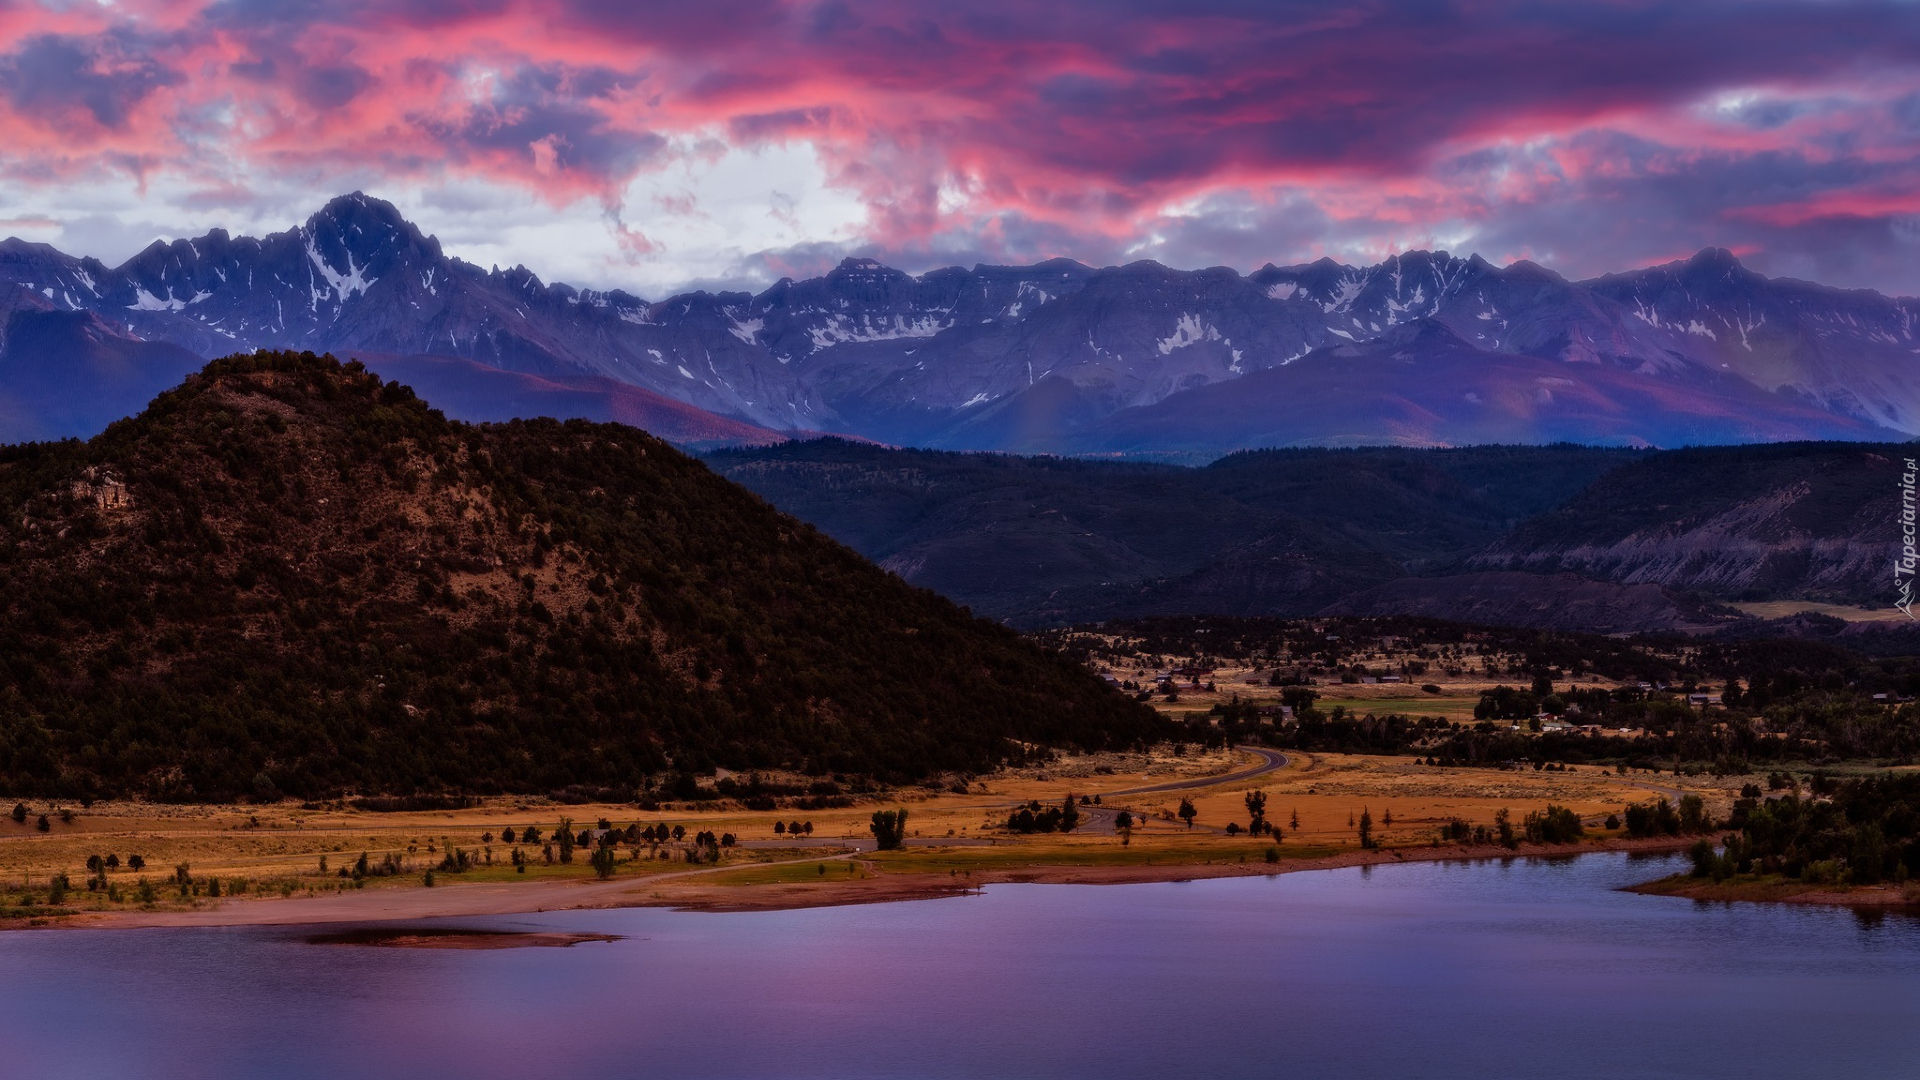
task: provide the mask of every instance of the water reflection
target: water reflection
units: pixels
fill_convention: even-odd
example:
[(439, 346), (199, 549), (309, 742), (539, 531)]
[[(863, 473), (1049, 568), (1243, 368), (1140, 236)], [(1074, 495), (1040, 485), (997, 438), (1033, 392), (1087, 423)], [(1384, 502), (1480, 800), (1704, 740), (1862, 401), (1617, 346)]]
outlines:
[(1920, 924), (1904, 916), (1776, 906), (1711, 905), (1615, 892), (1617, 886), (1667, 872), (1679, 859), (1617, 856), (1401, 865), (1255, 879), (1118, 887), (1008, 886), (935, 902), (719, 916), (635, 909), (445, 922), (486, 930), (606, 933), (623, 939), (568, 948), (456, 951), (307, 945), (314, 928), (111, 932), (59, 931), (0, 936), (0, 966), (13, 993), (0, 1015), (0, 1077), (579, 1077), (1331, 1077), (1912, 1076), (1906, 1038), (1920, 1023)]

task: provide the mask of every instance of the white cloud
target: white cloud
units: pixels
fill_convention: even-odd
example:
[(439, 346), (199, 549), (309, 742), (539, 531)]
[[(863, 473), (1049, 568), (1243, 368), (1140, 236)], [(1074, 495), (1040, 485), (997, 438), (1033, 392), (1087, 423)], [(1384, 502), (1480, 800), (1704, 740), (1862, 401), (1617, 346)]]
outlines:
[(866, 209), (851, 192), (830, 187), (814, 150), (805, 144), (747, 149), (720, 147), (708, 140), (697, 154), (685, 146), (666, 169), (641, 175), (625, 190), (622, 223), (652, 243), (638, 255), (621, 247), (617, 222), (599, 200), (585, 199), (556, 208), (517, 186), (470, 179), (398, 183), (352, 174), (321, 178), (231, 177), (215, 192), (171, 176), (151, 178), (144, 191), (130, 179), (110, 177), (64, 186), (0, 182), (0, 197), (13, 224), (0, 226), (0, 235), (13, 234), (117, 265), (157, 239), (191, 238), (219, 226), (237, 235), (260, 235), (297, 226), (332, 196), (358, 189), (392, 202), (424, 232), (438, 237), (447, 253), (484, 267), (523, 264), (546, 280), (597, 288), (620, 288), (652, 300), (697, 283), (763, 284), (766, 272), (752, 255), (776, 249), (856, 245), (868, 220)]

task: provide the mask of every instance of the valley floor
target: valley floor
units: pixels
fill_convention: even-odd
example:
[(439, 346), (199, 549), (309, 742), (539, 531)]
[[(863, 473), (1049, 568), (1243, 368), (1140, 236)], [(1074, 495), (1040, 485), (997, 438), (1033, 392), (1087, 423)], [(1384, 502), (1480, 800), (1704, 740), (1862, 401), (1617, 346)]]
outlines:
[[(1420, 847), (1334, 852), (1317, 849), (1288, 853), (1276, 864), (1223, 851), (1219, 860), (1142, 861), (1126, 864), (1055, 865), (1042, 860), (1012, 867), (937, 871), (909, 865), (875, 863), (846, 855), (678, 871), (614, 879), (475, 884), (299, 895), (290, 899), (243, 900), (185, 908), (102, 912), (75, 917), (68, 924), (98, 927), (156, 927), (329, 924), (517, 914), (543, 911), (625, 907), (671, 907), (684, 910), (725, 911), (770, 910), (920, 900), (967, 894), (987, 885), (1008, 883), (1110, 885), (1252, 876), (1408, 862), (1569, 856), (1602, 851), (1661, 853), (1685, 849), (1692, 838), (1629, 839), (1614, 837), (1561, 845), (1524, 844), (1511, 851), (1497, 845)], [(763, 874), (797, 867), (798, 873)]]
[[(962, 793), (907, 789), (840, 810), (756, 812), (686, 803), (643, 813), (629, 805), (563, 806), (539, 800), (497, 800), (473, 809), (411, 813), (236, 806), (168, 807), (134, 803), (100, 804), (38, 833), (33, 823), (0, 822), (0, 916), (9, 925), (137, 926), (355, 922), (635, 905), (731, 910), (863, 903), (961, 894), (997, 882), (1121, 883), (1264, 874), (1403, 861), (1566, 855), (1595, 850), (1672, 850), (1692, 840), (1632, 840), (1602, 827), (1603, 818), (1630, 803), (1695, 791), (1722, 813), (1738, 788), (1734, 781), (1583, 769), (1549, 772), (1431, 767), (1405, 758), (1243, 751), (1206, 754), (1100, 755), (998, 774)], [(717, 865), (687, 863), (688, 843), (622, 845), (611, 880), (596, 880), (581, 850), (570, 864), (546, 862), (546, 844), (519, 845), (529, 865), (516, 871), (497, 832), (534, 825), (549, 835), (564, 816), (574, 827), (671, 825), (738, 836)], [(1484, 826), (1505, 808), (1515, 822), (1550, 803), (1569, 807), (1589, 822), (1589, 840), (1565, 846), (1467, 847), (1439, 842), (1438, 828), (1453, 817)], [(1056, 806), (1068, 793), (1101, 799), (1081, 806), (1081, 826), (1071, 834), (1013, 835), (1003, 828), (1008, 811), (1033, 801)], [(874, 809), (908, 808), (910, 833), (902, 850), (877, 852), (866, 827)], [(143, 855), (145, 869), (109, 871), (107, 892), (82, 889), (89, 854)], [(1267, 794), (1267, 819), (1284, 828), (1281, 842), (1226, 831), (1247, 823), (1246, 794), (1257, 789)], [(391, 854), (401, 873), (355, 881), (340, 875), (364, 850), (375, 865)], [(449, 850), (467, 851), (475, 866), (424, 881)], [(1379, 849), (1360, 848), (1356, 821), (1368, 813)], [(798, 819), (815, 828), (797, 841), (773, 828)], [(1126, 838), (1113, 827), (1122, 808), (1141, 822)], [(58, 873), (75, 885), (54, 903), (49, 881)], [(1197, 812), (1191, 827), (1175, 815), (1183, 797)]]

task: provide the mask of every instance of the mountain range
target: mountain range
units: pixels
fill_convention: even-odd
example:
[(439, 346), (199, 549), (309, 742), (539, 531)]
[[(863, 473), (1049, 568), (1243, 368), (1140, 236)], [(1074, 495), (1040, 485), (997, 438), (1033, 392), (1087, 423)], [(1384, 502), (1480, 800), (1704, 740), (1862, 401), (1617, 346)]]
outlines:
[(1718, 248), (1664, 266), (1572, 282), (1538, 266), (1416, 250), (1361, 269), (1327, 260), (1242, 274), (1225, 268), (1179, 271), (1149, 261), (1098, 269), (1067, 260), (907, 274), (866, 259), (848, 259), (820, 279), (780, 281), (762, 292), (691, 292), (660, 300), (544, 282), (526, 267), (484, 269), (451, 257), (387, 203), (358, 193), (335, 199), (299, 227), (257, 239), (223, 232), (153, 244), (118, 267), (10, 238), (0, 249), (0, 440), (92, 434), (212, 357), (263, 348), (334, 352), (406, 381), (454, 417), (479, 420), (543, 414), (625, 420), (690, 446), (770, 442), (798, 432), (836, 432), (894, 444), (961, 449), (1208, 459), (1245, 447), (1577, 442), (1655, 446), (1817, 439), (1888, 440), (1920, 433), (1920, 300), (1760, 276)]

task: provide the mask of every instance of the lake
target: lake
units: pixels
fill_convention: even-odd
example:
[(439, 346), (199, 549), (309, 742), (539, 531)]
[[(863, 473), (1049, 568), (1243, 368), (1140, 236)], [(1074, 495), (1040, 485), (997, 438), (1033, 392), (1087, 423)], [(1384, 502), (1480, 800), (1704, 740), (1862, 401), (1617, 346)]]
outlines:
[(0, 1075), (9, 1078), (631, 1078), (1332, 1078), (1911, 1077), (1920, 1074), (1920, 921), (1826, 909), (1715, 905), (1621, 893), (1616, 887), (1677, 870), (1682, 860), (1602, 854), (1573, 859), (1430, 863), (1185, 883), (1118, 886), (995, 885), (981, 895), (921, 902), (782, 912), (711, 914), (642, 909), (455, 920), (434, 925), (617, 933), (624, 940), (565, 948), (461, 951), (308, 945), (315, 928), (23, 932), (1, 935)]

